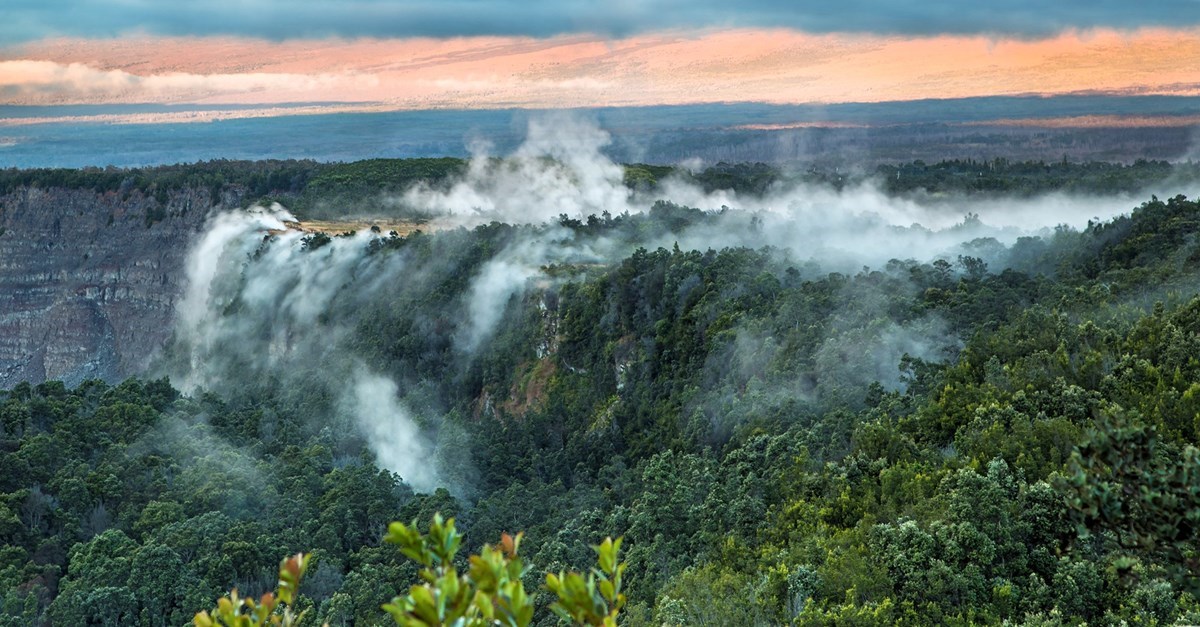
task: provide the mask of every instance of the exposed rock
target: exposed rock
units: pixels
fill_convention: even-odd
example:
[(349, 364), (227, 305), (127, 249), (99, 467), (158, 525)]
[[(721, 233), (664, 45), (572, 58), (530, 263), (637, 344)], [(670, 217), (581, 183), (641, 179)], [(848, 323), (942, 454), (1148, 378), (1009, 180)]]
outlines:
[[(59, 378), (69, 385), (94, 377), (112, 382), (144, 371), (171, 334), (175, 300), (183, 293), (184, 265), (189, 246), (213, 207), (208, 189), (175, 191), (168, 195), (166, 205), (138, 191), (97, 193), (89, 190), (31, 187), (0, 196), (0, 390), (25, 380), (34, 383)], [(238, 193), (227, 193), (218, 207), (241, 204)]]

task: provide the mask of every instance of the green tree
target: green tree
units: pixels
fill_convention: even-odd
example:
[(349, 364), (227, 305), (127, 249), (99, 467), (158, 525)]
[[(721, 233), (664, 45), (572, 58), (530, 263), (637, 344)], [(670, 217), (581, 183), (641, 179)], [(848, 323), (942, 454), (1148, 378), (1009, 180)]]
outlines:
[(1138, 564), (1147, 568), (1162, 567), (1171, 578), (1186, 585), (1193, 593), (1200, 593), (1200, 560), (1194, 554), (1194, 543), (1200, 530), (1200, 450), (1190, 445), (1180, 449), (1162, 444), (1154, 427), (1147, 426), (1135, 417), (1122, 411), (1103, 416), (1071, 457), (1067, 475), (1061, 483), (1082, 537), (1094, 536), (1118, 549), (1113, 565), (1121, 577), (1127, 580), (1136, 577)]

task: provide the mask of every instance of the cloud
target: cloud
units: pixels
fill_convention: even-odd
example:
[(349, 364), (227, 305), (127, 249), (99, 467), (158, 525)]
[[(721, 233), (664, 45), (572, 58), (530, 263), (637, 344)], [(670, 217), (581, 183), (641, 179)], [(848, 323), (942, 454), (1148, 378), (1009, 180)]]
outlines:
[(99, 69), (80, 63), (63, 63), (41, 60), (0, 60), (0, 96), (8, 100), (30, 103), (52, 103), (62, 100), (73, 101), (109, 101), (131, 95), (142, 101), (184, 100), (263, 92), (270, 92), (278, 96), (282, 94), (308, 94), (316, 92), (343, 92), (349, 89), (375, 86), (378, 82), (376, 77), (365, 75), (266, 73), (258, 72), (219, 74), (198, 74), (186, 72), (171, 72), (144, 76), (116, 69)]
[(623, 0), (601, 3), (579, 0), (542, 3), (513, 0), (445, 0), (434, 3), (411, 0), (220, 0), (204, 3), (163, 0), (17, 0), (6, 3), (4, 26), (0, 26), (0, 42), (20, 42), (55, 36), (110, 37), (136, 32), (169, 35), (241, 35), (279, 39), (306, 37), (453, 37), (487, 35), (518, 35), (540, 37), (583, 32), (617, 36), (662, 29), (744, 27), (788, 27), (814, 32), (863, 32), (897, 34), (988, 33), (1038, 37), (1065, 29), (1109, 28), (1128, 29), (1151, 26), (1200, 25), (1200, 5), (1194, 0), (1159, 0), (1150, 4), (1111, 0), (1063, 0), (1056, 2), (1029, 0), (996, 0), (984, 3), (965, 3), (954, 0), (850, 0), (806, 6), (789, 0), (748, 0), (736, 3), (713, 0)]
[[(1076, 93), (1197, 95), (1200, 88), (1195, 59), (1200, 58), (1200, 29), (1101, 30), (1073, 31), (1042, 39), (964, 35), (905, 37), (840, 33), (823, 35), (781, 28), (744, 29), (664, 31), (613, 39), (588, 34), (548, 38), (502, 37), (266, 41), (261, 39), (220, 37), (133, 37), (121, 39), (54, 39), (0, 49), (0, 102), (13, 105), (166, 103), (266, 105), (284, 103), (351, 103), (395, 109), (463, 108), (586, 108), (726, 102), (797, 103), (869, 102), (985, 96)], [(775, 119), (761, 122), (779, 125), (824, 121)]]

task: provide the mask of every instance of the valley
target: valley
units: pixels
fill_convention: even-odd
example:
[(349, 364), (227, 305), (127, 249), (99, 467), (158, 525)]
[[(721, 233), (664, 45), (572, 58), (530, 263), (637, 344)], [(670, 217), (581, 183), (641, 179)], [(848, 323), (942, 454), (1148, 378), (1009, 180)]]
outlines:
[[(436, 513), (454, 517), (472, 553), (512, 529), (525, 530), (522, 554), (539, 571), (588, 568), (598, 537), (623, 536), (628, 624), (827, 624), (854, 615), (879, 623), (986, 622), (1064, 614), (1074, 621), (1187, 620), (1197, 612), (1185, 591), (1190, 584), (1187, 482), (1162, 483), (1196, 457), (1197, 299), (1200, 209), (1181, 193), (1200, 186), (1190, 163), (898, 162), (861, 175), (728, 163), (697, 171), (612, 162), (586, 151), (558, 161), (541, 155), (483, 162), (224, 163), (133, 171), (9, 171), (0, 203), (0, 377), (0, 511), (6, 620), (78, 625), (92, 616), (152, 615), (182, 623), (229, 587), (257, 596), (273, 587), (280, 556), (308, 550), (321, 559), (299, 590), (321, 621), (375, 625), (397, 587), (414, 582), (415, 566), (381, 543), (392, 520), (415, 520), (423, 533)], [(1115, 518), (1094, 514), (1114, 481), (1148, 490), (1135, 508)], [(354, 209), (387, 198), (377, 218), (337, 217), (337, 202)], [(1150, 529), (1158, 539), (1146, 545), (1122, 539), (1132, 529)], [(534, 212), (520, 210), (533, 195), (559, 204)], [(554, 621), (539, 596), (538, 620)]]

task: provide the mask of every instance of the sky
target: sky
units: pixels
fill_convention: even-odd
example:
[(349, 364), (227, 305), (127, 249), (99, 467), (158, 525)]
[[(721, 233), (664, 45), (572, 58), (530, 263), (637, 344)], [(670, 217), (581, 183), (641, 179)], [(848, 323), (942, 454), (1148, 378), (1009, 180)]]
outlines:
[[(195, 105), (191, 111), (122, 115), (122, 121), (204, 121), (208, 119), (356, 111), (669, 105), (717, 102), (812, 103), (869, 102), (1004, 95), (1117, 94), (1200, 95), (1200, 0), (1115, 1), (1111, 0), (994, 0), (984, 3), (943, 0), (841, 0), (834, 2), (767, 0), (630, 0), (537, 2), (529, 0), (212, 0), (203, 3), (172, 0), (6, 0), (0, 32), (0, 105)], [(19, 125), (38, 121), (0, 117), (0, 125)], [(212, 109), (219, 105), (240, 105), (236, 111)]]

